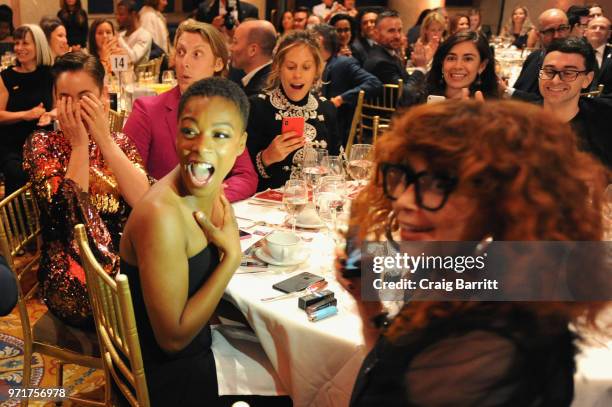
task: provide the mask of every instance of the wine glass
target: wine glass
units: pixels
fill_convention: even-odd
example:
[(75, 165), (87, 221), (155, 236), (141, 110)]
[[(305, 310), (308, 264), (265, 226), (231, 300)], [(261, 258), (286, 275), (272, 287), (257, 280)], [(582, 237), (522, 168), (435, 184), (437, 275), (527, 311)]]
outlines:
[(176, 84), (175, 83), (175, 76), (174, 71), (170, 70), (164, 70), (162, 74), (162, 83), (172, 85)]
[(337, 217), (344, 211), (344, 207), (346, 196), (346, 189), (344, 181), (340, 179), (332, 179), (332, 177), (324, 177), (328, 179), (322, 181), (316, 196), (316, 206), (317, 212), (320, 218), (326, 225), (330, 236), (336, 229)]
[(322, 167), (327, 169), (327, 174), (331, 175), (340, 176), (344, 175), (343, 167), (341, 158), (338, 156), (327, 156), (323, 158), (321, 164)]
[(373, 165), (371, 160), (372, 144), (354, 144), (351, 148), (348, 163), (348, 174), (355, 180), (357, 180), (360, 185), (370, 177)]
[(297, 214), (308, 204), (308, 187), (305, 181), (301, 180), (288, 180), (285, 184), (283, 191), (283, 202), (285, 209), (292, 218), (292, 231), (295, 232)]

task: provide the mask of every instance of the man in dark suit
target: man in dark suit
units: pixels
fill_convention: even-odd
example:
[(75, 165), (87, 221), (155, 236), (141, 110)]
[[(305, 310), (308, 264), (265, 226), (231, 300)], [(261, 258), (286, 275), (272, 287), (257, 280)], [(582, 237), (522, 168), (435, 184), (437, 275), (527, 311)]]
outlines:
[(338, 51), (340, 47), (338, 36), (335, 29), (331, 25), (323, 24), (315, 26), (312, 30), (318, 34), (321, 47), (321, 56), (326, 62), (322, 78), (323, 85), (322, 94), (334, 104), (338, 110), (338, 128), (345, 144), (347, 140), (359, 93), (362, 89), (368, 97), (376, 96), (382, 88), (382, 84), (380, 80), (362, 68), (355, 58), (338, 55)]
[(385, 10), (379, 10), (379, 8), (370, 7), (361, 9), (358, 15), (357, 20), (359, 24), (358, 34), (352, 44), (353, 57), (357, 59), (363, 67), (367, 59), (369, 52), (375, 44), (374, 31), (378, 14)]
[(610, 20), (603, 16), (594, 18), (589, 22), (585, 33), (585, 37), (593, 48), (595, 52), (597, 63), (599, 68), (591, 87), (591, 90), (596, 90), (599, 84), (604, 84), (603, 94), (608, 94), (612, 93), (612, 47), (608, 42), (610, 38)]
[(570, 31), (568, 19), (564, 11), (552, 8), (544, 11), (538, 18), (537, 35), (543, 48), (533, 52), (528, 56), (523, 65), (520, 75), (512, 88), (500, 83), (501, 89), (509, 96), (519, 99), (529, 101), (536, 101), (541, 98), (540, 92), (538, 86), (538, 75), (541, 68), (548, 45), (555, 39), (565, 38), (569, 35)]
[(378, 15), (374, 32), (377, 44), (373, 46), (363, 67), (375, 76), (384, 84), (396, 84), (400, 78), (404, 81), (404, 92), (407, 94), (412, 93), (413, 87), (424, 79), (424, 67), (426, 63), (424, 56), (413, 53), (413, 63), (419, 68), (411, 75), (408, 74), (403, 63), (399, 55), (403, 33), (402, 22), (397, 11), (390, 10), (381, 13)]
[[(195, 13), (195, 20), (205, 22), (213, 25), (220, 30), (225, 26), (228, 30), (234, 27), (226, 25), (233, 21), (234, 25), (245, 20), (250, 18), (257, 19), (259, 14), (257, 6), (251, 4), (247, 2), (239, 0), (204, 0), (199, 5)], [(225, 17), (228, 13), (232, 16), (229, 19)]]
[(248, 97), (260, 93), (265, 86), (270, 70), (270, 65), (272, 61), (272, 55), (276, 42), (276, 32), (274, 26), (269, 22), (265, 20), (249, 20), (239, 25), (236, 29), (230, 46), (231, 58), (231, 64), (233, 68), (243, 70), (245, 74), (238, 83), (243, 89)]
[(609, 118), (612, 114), (612, 104), (609, 98), (588, 98), (580, 96), (581, 92), (588, 87), (593, 79), (597, 64), (593, 49), (585, 38), (569, 37), (554, 41), (550, 44), (542, 66), (539, 82), (539, 87), (543, 100), (543, 107), (553, 113), (558, 119), (571, 125), (578, 137), (579, 147), (595, 156), (609, 168), (612, 168), (612, 140), (609, 136)]

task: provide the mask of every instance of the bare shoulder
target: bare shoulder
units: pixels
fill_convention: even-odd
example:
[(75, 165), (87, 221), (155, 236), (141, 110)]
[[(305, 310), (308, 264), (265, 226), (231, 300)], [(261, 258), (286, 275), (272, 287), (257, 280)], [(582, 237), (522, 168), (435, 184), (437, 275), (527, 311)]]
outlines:
[(139, 248), (146, 247), (153, 247), (159, 250), (170, 250), (174, 248), (185, 246), (184, 223), (184, 217), (182, 213), (180, 199), (166, 183), (160, 182), (153, 185), (133, 209), (125, 226), (120, 245), (121, 256), (127, 261), (132, 264), (136, 262)]

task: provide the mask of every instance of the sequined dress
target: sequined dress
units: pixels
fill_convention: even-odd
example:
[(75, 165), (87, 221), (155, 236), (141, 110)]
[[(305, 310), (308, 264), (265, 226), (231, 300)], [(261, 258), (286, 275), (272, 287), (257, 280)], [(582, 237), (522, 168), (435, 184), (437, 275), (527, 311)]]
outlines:
[[(107, 165), (98, 146), (90, 139), (89, 150), (89, 192), (83, 192), (75, 182), (65, 177), (71, 153), (70, 143), (60, 131), (52, 132), (39, 131), (32, 134), (24, 147), (24, 169), (29, 175), (41, 213), (42, 239), (43, 243), (39, 274), (43, 298), (49, 309), (61, 319), (74, 326), (90, 326), (92, 315), (86, 287), (85, 275), (80, 263), (78, 245), (74, 237), (73, 227), (81, 222), (86, 226), (90, 244), (95, 256), (109, 274), (115, 274), (119, 268), (118, 250), (121, 232), (129, 214), (129, 207), (120, 194), (116, 179)], [(114, 141), (135, 165), (145, 171), (140, 157), (132, 141), (122, 133), (113, 133)]]

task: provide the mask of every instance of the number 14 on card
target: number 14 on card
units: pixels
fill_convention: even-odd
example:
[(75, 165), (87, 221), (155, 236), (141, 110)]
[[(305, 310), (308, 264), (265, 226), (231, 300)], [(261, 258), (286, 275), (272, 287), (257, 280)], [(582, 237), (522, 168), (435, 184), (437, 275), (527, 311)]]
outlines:
[(110, 56), (111, 68), (113, 72), (120, 72), (127, 71), (128, 67), (128, 59), (127, 55), (112, 55)]

